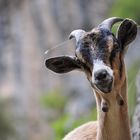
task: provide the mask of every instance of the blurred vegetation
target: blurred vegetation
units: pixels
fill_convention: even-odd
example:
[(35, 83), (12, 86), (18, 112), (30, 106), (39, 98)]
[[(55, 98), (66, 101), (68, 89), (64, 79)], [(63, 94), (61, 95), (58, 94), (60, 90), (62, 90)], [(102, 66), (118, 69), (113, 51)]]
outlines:
[(46, 94), (42, 96), (41, 97), (41, 101), (44, 106), (48, 107), (62, 111), (63, 111), (66, 101), (66, 98), (63, 96), (62, 95), (59, 90), (50, 90), (52, 91), (48, 91), (47, 94)]
[(48, 92), (41, 96), (41, 102), (43, 106), (47, 109), (52, 110), (52, 112), (58, 112), (54, 114), (56, 115), (51, 118), (48, 117), (49, 121), (49, 122), (53, 128), (55, 132), (55, 138), (56, 136), (55, 140), (61, 140), (65, 133), (64, 127), (66, 122), (68, 118), (68, 117), (64, 112), (65, 105), (67, 100), (61, 93), (60, 90), (57, 89), (49, 91)]
[(0, 100), (0, 140), (9, 140), (16, 136), (15, 133), (16, 135), (15, 131), (14, 126), (12, 122), (13, 122), (11, 114), (9, 109), (10, 103), (10, 101), (9, 100), (1, 99)]
[(76, 127), (80, 126), (80, 125), (89, 121), (92, 121), (97, 119), (96, 107), (93, 107), (92, 111), (88, 114), (85, 115), (87, 116), (83, 116), (80, 118), (76, 119), (76, 120), (70, 117), (65, 111), (65, 105), (67, 101), (67, 100), (62, 94), (59, 90), (54, 90), (46, 93), (45, 95), (41, 96), (41, 102), (42, 104), (45, 108), (59, 111), (55, 117), (51, 120), (49, 120), (49, 121), (55, 132), (55, 140), (61, 140), (64, 136), (65, 135), (70, 131)]
[(140, 23), (140, 15), (139, 17), (140, 11), (139, 12), (140, 6), (140, 1), (138, 0), (115, 0), (110, 12), (109, 16), (117, 16), (125, 18), (131, 18), (135, 20), (136, 22)]
[[(108, 16), (111, 17), (113, 16), (125, 18), (130, 18), (134, 20), (139, 24), (140, 24), (140, 9), (139, 11), (140, 7), (140, 1), (138, 0), (115, 0), (112, 6), (111, 10), (109, 10), (109, 12)], [(116, 32), (119, 24), (120, 23), (116, 24), (113, 27), (113, 32)]]
[(130, 118), (132, 122), (132, 116), (133, 118), (134, 111), (136, 104), (136, 95), (137, 91), (136, 86), (136, 78), (139, 72), (140, 68), (140, 62), (138, 61), (135, 63), (134, 64), (128, 71), (128, 98), (129, 112)]

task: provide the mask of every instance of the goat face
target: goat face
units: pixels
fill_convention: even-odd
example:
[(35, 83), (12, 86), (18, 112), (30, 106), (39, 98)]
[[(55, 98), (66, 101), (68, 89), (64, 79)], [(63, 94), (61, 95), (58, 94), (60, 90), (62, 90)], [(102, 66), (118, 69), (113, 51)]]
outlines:
[[(82, 30), (77, 30), (73, 31), (70, 35), (70, 39), (74, 37), (76, 38), (76, 41), (75, 56), (71, 57), (72, 56), (62, 56), (48, 59), (45, 64), (48, 68), (57, 73), (65, 73), (73, 70), (76, 69), (84, 71), (93, 88), (99, 92), (106, 93), (110, 93), (113, 89), (113, 87), (116, 88), (121, 85), (121, 81), (125, 80), (123, 76), (125, 71), (123, 59), (123, 57), (127, 47), (126, 46), (134, 40), (136, 36), (137, 32), (137, 25), (133, 20), (127, 19), (123, 20), (119, 18), (109, 18), (101, 23), (98, 27), (89, 32), (86, 32)], [(111, 32), (111, 28), (114, 23), (119, 22), (117, 21), (122, 21), (122, 22), (119, 28), (116, 36)]]

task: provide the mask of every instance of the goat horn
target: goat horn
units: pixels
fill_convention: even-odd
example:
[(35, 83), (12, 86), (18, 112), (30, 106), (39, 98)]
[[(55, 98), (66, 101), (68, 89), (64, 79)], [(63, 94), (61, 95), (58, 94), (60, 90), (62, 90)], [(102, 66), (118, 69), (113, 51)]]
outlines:
[(112, 26), (116, 23), (122, 21), (123, 21), (123, 19), (118, 17), (111, 17), (113, 18), (109, 18), (103, 21), (99, 26), (100, 28), (104, 28), (110, 30), (111, 30)]
[(85, 33), (85, 31), (81, 29), (77, 29), (79, 30), (75, 30), (70, 33), (69, 38), (70, 39), (75, 38), (78, 43), (79, 39), (81, 39)]

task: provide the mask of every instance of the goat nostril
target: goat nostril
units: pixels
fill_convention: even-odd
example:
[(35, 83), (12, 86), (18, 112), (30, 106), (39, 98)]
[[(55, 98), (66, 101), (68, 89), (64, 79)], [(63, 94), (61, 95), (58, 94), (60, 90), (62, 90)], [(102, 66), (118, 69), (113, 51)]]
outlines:
[(102, 70), (95, 73), (95, 79), (98, 80), (102, 80), (106, 78), (107, 76), (107, 71), (106, 70)]

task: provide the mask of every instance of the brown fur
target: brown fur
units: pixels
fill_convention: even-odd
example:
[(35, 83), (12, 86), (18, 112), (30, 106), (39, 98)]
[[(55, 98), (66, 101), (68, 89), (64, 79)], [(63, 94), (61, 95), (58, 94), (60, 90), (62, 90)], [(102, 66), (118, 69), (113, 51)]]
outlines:
[(84, 124), (81, 126), (75, 129), (67, 135), (66, 136), (63, 140), (96, 140), (97, 130), (97, 122), (92, 121), (94, 122), (89, 122), (85, 124)]
[[(120, 92), (119, 90), (115, 91), (106, 97), (104, 96), (102, 96), (96, 92), (96, 94), (95, 92), (97, 104), (98, 116), (98, 121), (96, 122), (89, 122), (75, 129), (67, 135), (66, 136), (63, 140), (130, 140), (130, 134), (129, 123), (127, 107), (126, 87), (126, 81), (125, 81)], [(107, 102), (109, 105), (109, 111), (106, 113), (101, 111), (102, 102)], [(122, 97), (124, 101), (124, 105), (122, 106), (120, 106), (117, 102), (117, 96), (119, 93)]]

